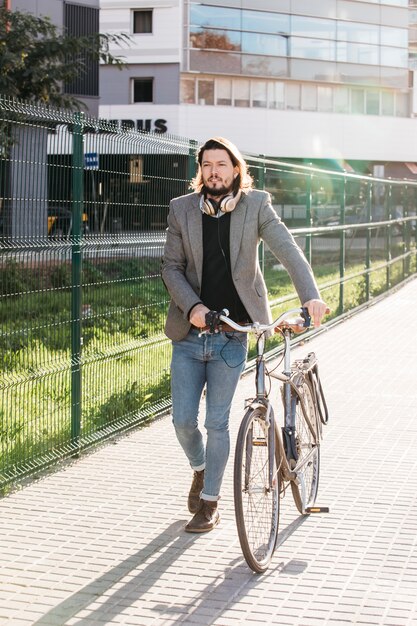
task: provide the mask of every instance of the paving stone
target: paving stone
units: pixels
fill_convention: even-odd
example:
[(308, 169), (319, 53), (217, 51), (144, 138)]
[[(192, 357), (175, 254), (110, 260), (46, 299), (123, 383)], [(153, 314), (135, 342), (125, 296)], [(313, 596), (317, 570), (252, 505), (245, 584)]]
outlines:
[[(384, 626), (417, 626), (417, 449), (415, 363), (417, 339), (412, 317), (417, 299), (417, 280), (413, 280), (388, 297), (294, 349), (297, 358), (312, 349), (318, 354), (322, 379), (330, 411), (330, 421), (324, 430), (318, 503), (331, 507), (329, 515), (300, 517), (288, 489), (282, 502), (278, 547), (269, 571), (259, 576), (250, 572), (241, 554), (233, 512), (232, 455), (225, 476), (221, 502), (222, 522), (215, 532), (200, 536), (189, 535), (182, 530), (190, 515), (185, 504), (192, 473), (178, 446), (169, 415), (145, 429), (134, 431), (38, 480), (0, 500), (0, 623), (9, 626), (41, 626), (148, 625), (261, 626), (340, 626), (356, 624)], [(254, 383), (252, 372), (242, 378), (231, 412), (231, 437), (235, 441), (245, 398), (251, 396)], [(278, 387), (273, 380), (272, 395), (278, 396)]]

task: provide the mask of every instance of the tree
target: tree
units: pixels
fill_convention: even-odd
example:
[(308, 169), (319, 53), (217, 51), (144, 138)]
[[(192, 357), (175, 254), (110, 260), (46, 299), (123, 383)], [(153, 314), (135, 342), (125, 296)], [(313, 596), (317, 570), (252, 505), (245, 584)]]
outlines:
[(89, 61), (102, 61), (107, 64), (115, 65), (121, 69), (124, 65), (122, 58), (114, 56), (108, 51), (111, 44), (123, 45), (129, 41), (129, 36), (124, 34), (114, 35), (97, 33), (86, 36), (76, 37), (60, 31), (47, 16), (38, 17), (28, 13), (8, 10), (0, 6), (0, 94), (28, 101), (36, 101), (67, 109), (80, 109), (85, 106), (75, 95), (63, 93), (63, 85), (72, 83), (80, 74), (87, 71)]
[(214, 31), (207, 30), (202, 32), (191, 32), (191, 40), (193, 47), (197, 48), (221, 50), (238, 51), (242, 50), (240, 44), (233, 43), (227, 34), (220, 34)]

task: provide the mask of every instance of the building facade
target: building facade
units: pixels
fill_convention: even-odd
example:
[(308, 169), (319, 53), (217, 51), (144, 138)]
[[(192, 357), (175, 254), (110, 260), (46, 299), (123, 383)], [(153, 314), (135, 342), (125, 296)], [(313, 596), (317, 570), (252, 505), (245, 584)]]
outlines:
[[(34, 124), (22, 124), (13, 129), (14, 139), (11, 144), (9, 159), (4, 162), (0, 178), (0, 237), (24, 238), (33, 237), (43, 237), (49, 234), (50, 216), (54, 222), (64, 209), (68, 211), (71, 204), (70, 197), (51, 196), (50, 170), (48, 168), (48, 128), (41, 128)], [(61, 0), (8, 0), (5, 4), (6, 8), (13, 11), (27, 12), (39, 17), (47, 16), (59, 30), (66, 30), (70, 35), (81, 36), (99, 33), (99, 0), (77, 0), (77, 2), (68, 2)], [(85, 56), (77, 78), (72, 84), (66, 84), (61, 87), (65, 93), (73, 95), (82, 102), (90, 115), (98, 115), (99, 89), (99, 64)]]
[[(8, 0), (9, 9), (31, 13), (37, 16), (47, 16), (60, 29), (64, 29), (70, 34), (76, 36), (84, 36), (99, 33), (99, 0), (79, 0), (68, 2), (64, 0)], [(90, 115), (97, 116), (99, 109), (99, 63), (86, 58), (82, 60), (86, 71), (80, 69), (78, 78), (72, 83), (63, 86), (64, 92), (75, 96), (85, 105), (86, 109)]]
[(100, 28), (101, 32), (124, 32), (130, 34), (132, 44), (121, 52), (128, 68), (121, 72), (110, 66), (101, 67), (102, 84), (99, 116), (153, 132), (167, 132), (201, 140), (213, 135), (226, 135), (244, 151), (289, 159), (377, 162), (415, 162), (417, 137), (417, 103), (414, 93), (415, 44), (416, 12), (407, 0), (319, 0), (209, 0), (202, 2), (190, 0), (100, 0)]

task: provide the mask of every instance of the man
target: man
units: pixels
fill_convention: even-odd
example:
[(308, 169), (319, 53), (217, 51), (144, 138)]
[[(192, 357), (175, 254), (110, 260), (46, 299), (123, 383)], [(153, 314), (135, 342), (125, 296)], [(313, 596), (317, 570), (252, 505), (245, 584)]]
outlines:
[[(268, 192), (254, 190), (247, 166), (236, 146), (226, 139), (217, 137), (207, 141), (198, 151), (198, 173), (192, 183), (193, 193), (171, 200), (161, 276), (172, 298), (164, 330), (173, 343), (171, 374), (173, 421), (177, 437), (194, 472), (188, 503), (189, 510), (193, 517), (184, 529), (189, 532), (208, 532), (219, 523), (218, 502), (221, 484), (230, 449), (228, 424), (231, 404), (246, 358), (246, 334), (234, 332), (224, 326), (221, 333), (198, 335), (206, 325), (206, 314), (211, 310), (228, 309), (233, 320), (239, 323), (255, 321), (266, 323), (272, 321), (265, 284), (258, 263), (258, 243), (262, 238), (289, 273), (301, 301), (308, 309), (315, 325), (319, 325), (327, 307), (321, 299), (311, 268), (292, 236), (273, 210)], [(198, 413), (202, 392), (206, 385), (206, 420), (207, 442), (205, 447), (198, 423)]]

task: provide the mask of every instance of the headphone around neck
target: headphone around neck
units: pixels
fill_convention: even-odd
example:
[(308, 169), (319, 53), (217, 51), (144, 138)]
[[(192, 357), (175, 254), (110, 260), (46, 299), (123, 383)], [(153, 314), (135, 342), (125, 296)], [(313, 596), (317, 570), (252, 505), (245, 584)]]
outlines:
[(217, 210), (216, 205), (209, 199), (202, 194), (200, 198), (200, 209), (205, 213), (211, 216), (215, 216), (220, 212), (225, 213), (233, 211), (237, 205), (241, 197), (242, 192), (243, 191), (239, 190), (236, 195), (231, 194), (227, 195), (220, 201), (220, 205)]

